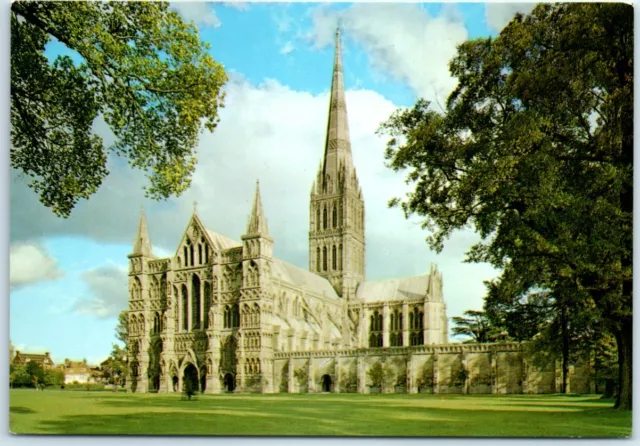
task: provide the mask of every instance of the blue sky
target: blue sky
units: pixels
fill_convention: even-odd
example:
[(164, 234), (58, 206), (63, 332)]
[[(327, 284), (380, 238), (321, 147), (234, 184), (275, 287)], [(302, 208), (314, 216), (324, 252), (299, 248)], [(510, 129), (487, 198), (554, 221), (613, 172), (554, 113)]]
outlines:
[[(448, 77), (447, 62), (463, 39), (494, 35), (517, 9), (514, 5), (456, 4), (371, 5), (294, 3), (290, 4), (249, 3), (244, 5), (176, 3), (172, 6), (187, 20), (197, 21), (201, 38), (211, 44), (211, 53), (231, 74), (222, 122), (214, 135), (202, 135), (199, 164), (191, 191), (179, 198), (156, 204), (143, 198), (144, 175), (129, 170), (122, 162), (110, 161), (111, 176), (92, 199), (79, 205), (69, 220), (59, 220), (43, 207), (16, 172), (11, 173), (11, 252), (10, 337), (15, 346), (30, 351), (50, 351), (55, 360), (86, 358), (95, 363), (105, 358), (111, 349), (118, 312), (126, 307), (127, 292), (126, 267), (141, 204), (146, 207), (155, 253), (171, 256), (188, 221), (194, 199), (206, 225), (237, 240), (243, 232), (256, 176), (261, 178), (263, 201), (271, 229), (276, 239), (275, 255), (306, 268), (308, 192), (321, 155), (333, 56), (333, 36), (337, 22), (342, 26), (345, 81), (354, 155), (367, 205), (367, 277), (372, 279), (425, 273), (433, 261), (443, 272), (449, 317), (471, 308), (482, 308), (483, 281), (496, 275), (488, 266), (461, 264), (465, 252), (476, 239), (469, 232), (455, 235), (440, 256), (430, 252), (424, 240), (426, 234), (412, 221), (405, 221), (398, 210), (386, 209), (386, 200), (407, 190), (401, 175), (386, 169), (381, 155), (385, 143), (374, 135), (376, 127), (398, 107), (412, 106), (418, 96), (443, 101), (456, 82)], [(70, 52), (61, 44), (53, 42), (46, 51), (51, 59)], [(96, 131), (108, 142), (111, 136), (104, 123), (96, 122)]]

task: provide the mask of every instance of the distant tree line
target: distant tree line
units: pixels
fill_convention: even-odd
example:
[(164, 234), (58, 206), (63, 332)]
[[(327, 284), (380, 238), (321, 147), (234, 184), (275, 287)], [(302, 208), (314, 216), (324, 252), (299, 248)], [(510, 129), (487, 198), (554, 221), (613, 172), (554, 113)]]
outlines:
[(34, 361), (30, 361), (23, 364), (10, 364), (10, 387), (15, 388), (25, 387), (26, 388), (34, 388), (57, 387), (64, 385), (64, 372), (57, 369), (46, 369), (39, 363)]

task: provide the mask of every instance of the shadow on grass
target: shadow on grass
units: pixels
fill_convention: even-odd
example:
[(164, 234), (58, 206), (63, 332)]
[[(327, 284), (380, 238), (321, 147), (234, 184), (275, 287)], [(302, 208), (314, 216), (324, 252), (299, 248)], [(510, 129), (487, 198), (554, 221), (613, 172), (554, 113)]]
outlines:
[(30, 408), (17, 406), (12, 406), (8, 409), (10, 413), (23, 414), (31, 414), (36, 413), (36, 411)]
[(344, 411), (340, 413), (316, 414), (312, 416), (302, 416), (296, 409), (280, 410), (276, 408), (270, 413), (254, 414), (237, 410), (211, 408), (208, 412), (142, 412), (113, 415), (71, 415), (52, 420), (42, 420), (35, 429), (17, 433), (83, 435), (152, 435), (231, 436), (409, 436), (432, 437), (436, 436), (455, 437), (465, 436), (488, 437), (498, 436), (507, 437), (623, 437), (630, 434), (630, 420), (609, 418), (605, 411), (567, 414), (550, 413), (538, 414), (518, 412), (508, 416), (509, 421), (492, 413), (481, 413), (463, 410), (433, 410), (414, 408), (403, 410), (373, 409), (360, 411)]

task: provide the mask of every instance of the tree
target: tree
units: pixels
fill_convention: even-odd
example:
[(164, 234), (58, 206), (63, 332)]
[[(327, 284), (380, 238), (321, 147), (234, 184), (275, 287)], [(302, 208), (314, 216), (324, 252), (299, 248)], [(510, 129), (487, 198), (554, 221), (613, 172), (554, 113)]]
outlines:
[(45, 382), (45, 373), (43, 368), (41, 364), (35, 361), (30, 361), (25, 364), (25, 373), (29, 376), (31, 384), (36, 388)]
[(125, 345), (125, 351), (128, 341), (128, 314), (127, 310), (124, 310), (119, 313), (118, 319), (118, 323), (116, 327), (116, 333), (115, 335), (117, 340), (121, 342)]
[(103, 363), (103, 376), (108, 382), (114, 386), (114, 391), (117, 391), (118, 386), (122, 383), (127, 371), (127, 360), (126, 349), (124, 349), (117, 344), (113, 344), (111, 355), (107, 358), (106, 363)]
[(420, 99), (413, 108), (396, 112), (379, 130), (390, 135), (386, 156), (394, 170), (410, 169), (408, 179), (416, 187), (404, 200), (394, 199), (391, 204), (401, 204), (406, 214), (423, 215), (423, 227), (434, 231), (427, 240), (438, 251), (452, 231), (471, 225), (483, 239), (468, 252), (468, 262), (487, 262), (515, 276), (521, 289), (552, 291), (559, 285), (572, 288), (564, 305), (572, 306), (589, 296), (617, 343), (620, 387), (616, 407), (630, 410), (632, 406), (632, 297), (633, 125), (633, 13), (626, 4), (540, 4), (528, 16), (517, 15), (497, 38), (469, 40), (458, 47), (458, 54), (450, 63), (451, 74), (458, 79), (458, 85), (449, 97), (443, 115), (431, 110), (428, 102)]
[(30, 387), (33, 383), (33, 379), (29, 374), (26, 369), (26, 364), (22, 364), (20, 365), (12, 365), (10, 372), (10, 383), (11, 387)]
[(47, 386), (59, 387), (64, 384), (65, 376), (63, 371), (55, 369), (49, 369), (44, 371), (44, 384)]
[[(30, 1), (24, 0), (11, 3), (11, 166), (30, 177), (30, 186), (39, 196), (41, 202), (59, 216), (68, 217), (79, 199), (87, 199), (97, 190), (108, 173), (107, 160), (110, 153), (126, 158), (131, 166), (146, 172), (150, 182), (145, 194), (155, 200), (178, 195), (187, 189), (196, 164), (196, 146), (202, 129), (213, 131), (218, 123), (218, 109), (224, 105), (222, 87), (227, 79), (224, 69), (208, 54), (209, 46), (199, 40), (198, 30), (194, 25), (183, 23), (177, 13), (168, 10), (168, 2), (92, 2)], [(60, 55), (51, 63), (44, 54), (47, 44), (53, 41), (61, 42), (82, 61), (76, 64), (70, 56)], [(105, 147), (102, 138), (93, 134), (92, 127), (98, 116), (102, 117), (117, 139), (111, 147)]]
[(464, 313), (464, 317), (457, 316), (452, 318), (454, 325), (452, 331), (454, 335), (462, 336), (470, 338), (464, 343), (483, 343), (494, 342), (499, 339), (502, 331), (499, 327), (493, 326), (484, 311), (469, 310)]

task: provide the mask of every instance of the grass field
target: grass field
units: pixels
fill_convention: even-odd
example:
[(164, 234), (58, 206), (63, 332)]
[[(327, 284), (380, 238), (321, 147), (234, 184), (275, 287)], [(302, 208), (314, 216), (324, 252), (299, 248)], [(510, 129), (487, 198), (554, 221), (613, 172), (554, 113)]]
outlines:
[(326, 436), (472, 436), (623, 437), (631, 435), (632, 414), (611, 409), (613, 400), (602, 400), (597, 396), (533, 395), (374, 395), (344, 394), (296, 395), (200, 395), (193, 401), (186, 401), (178, 394), (130, 394), (105, 392), (12, 390), (10, 394), (10, 430), (14, 433), (45, 434), (136, 434), (159, 435), (303, 435)]

